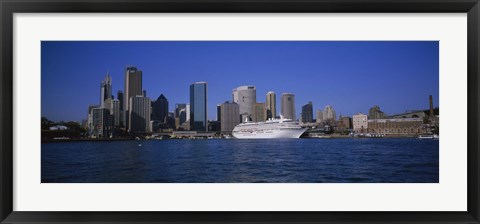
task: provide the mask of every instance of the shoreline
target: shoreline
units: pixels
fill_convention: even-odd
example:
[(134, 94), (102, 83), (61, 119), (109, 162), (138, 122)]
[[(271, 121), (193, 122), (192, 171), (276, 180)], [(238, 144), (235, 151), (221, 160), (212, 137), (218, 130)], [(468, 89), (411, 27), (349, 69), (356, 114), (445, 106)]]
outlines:
[[(154, 139), (145, 139), (137, 140), (133, 138), (108, 138), (104, 139), (96, 138), (79, 138), (77, 139), (53, 139), (41, 140), (41, 143), (50, 143), (73, 142), (80, 142), (93, 141), (91, 142), (99, 141), (103, 142), (110, 141), (136, 141), (155, 140), (160, 141), (162, 140)], [(365, 138), (369, 139), (374, 138), (374, 139), (389, 138), (418, 138), (418, 136), (393, 135), (380, 137), (356, 137), (348, 135), (324, 135), (326, 136), (318, 137), (304, 137), (299, 139), (334, 139), (361, 138)], [(166, 140), (191, 140), (193, 139), (185, 138), (174, 138), (170, 139), (163, 139)], [(228, 139), (226, 138), (212, 138), (215, 139)], [(211, 139), (205, 138), (203, 139), (205, 140), (209, 140)], [(234, 139), (236, 138), (232, 138), (230, 139)]]

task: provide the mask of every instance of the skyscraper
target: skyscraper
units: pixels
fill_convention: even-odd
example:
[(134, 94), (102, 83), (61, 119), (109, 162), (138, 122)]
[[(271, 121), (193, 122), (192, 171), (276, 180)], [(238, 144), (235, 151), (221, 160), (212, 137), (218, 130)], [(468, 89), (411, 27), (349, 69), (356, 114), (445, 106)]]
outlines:
[(142, 88), (142, 71), (139, 70), (135, 67), (128, 67), (126, 68), (125, 77), (125, 93), (124, 97), (125, 97), (124, 101), (125, 115), (125, 127), (130, 127), (129, 124), (129, 118), (131, 117), (129, 113), (130, 105), (129, 106), (130, 100), (130, 98), (135, 97), (138, 95), (143, 95)]
[(254, 109), (253, 120), (255, 122), (262, 122), (266, 120), (265, 115), (265, 103), (255, 103)]
[(87, 119), (87, 127), (89, 135), (89, 136), (93, 134), (94, 127), (93, 122), (93, 112), (92, 112), (94, 108), (98, 108), (101, 106), (97, 105), (90, 105), (89, 104), (87, 114), (88, 112)]
[(266, 119), (275, 118), (276, 116), (276, 95), (274, 92), (270, 91), (266, 94), (266, 104), (265, 102), (266, 110)]
[(175, 119), (175, 126), (177, 130), (185, 123), (187, 119), (186, 114), (187, 116), (186, 105), (187, 104), (176, 104), (175, 107), (174, 115)]
[(117, 99), (113, 99), (111, 105), (110, 114), (113, 115), (114, 120), (113, 124), (116, 128), (117, 127), (120, 125), (120, 101)]
[(178, 118), (180, 115), (180, 111), (184, 110), (186, 108), (186, 104), (175, 104), (175, 112), (174, 110), (175, 115), (174, 113), (175, 118)]
[(221, 104), (217, 104), (217, 121), (221, 121)]
[(238, 104), (239, 106), (239, 113), (241, 118), (241, 122), (245, 122), (246, 119), (251, 120), (253, 119), (254, 109), (256, 101), (256, 87), (254, 86), (241, 86), (234, 89), (233, 88), (232, 94), (233, 98), (233, 102)]
[(106, 138), (110, 136), (112, 127), (112, 119), (113, 117), (108, 109), (99, 107), (100, 108), (92, 108), (91, 112), (92, 122), (92, 133), (90, 134), (96, 138)]
[(119, 102), (119, 125), (123, 127), (124, 127), (125, 112), (124, 103), (124, 95), (122, 91), (120, 89), (117, 93), (117, 98)]
[(332, 106), (328, 105), (324, 108), (323, 115), (323, 119), (326, 121), (335, 121), (336, 119), (336, 113)]
[(220, 105), (221, 109), (221, 125), (220, 125), (222, 134), (223, 133), (227, 133), (231, 132), (234, 128), (234, 127), (240, 123), (239, 109), (239, 105), (235, 103), (230, 102), (226, 102)]
[(186, 105), (186, 121), (190, 121), (190, 103), (189, 103), (187, 104)]
[(207, 118), (207, 82), (196, 82), (190, 85), (190, 130), (195, 131), (208, 131)]
[(112, 82), (111, 78), (108, 73), (104, 79), (101, 83), (100, 88), (101, 86), (100, 101), (101, 108), (105, 108), (109, 109), (111, 108), (106, 107), (105, 103), (104, 105), (105, 100), (110, 99), (112, 99)]
[(295, 99), (294, 94), (290, 93), (283, 93), (281, 99), (281, 114), (284, 118), (289, 119), (295, 120)]
[(307, 123), (309, 123), (313, 122), (313, 106), (311, 101), (306, 104), (307, 105), (302, 106), (302, 122)]
[(322, 110), (317, 110), (316, 117), (316, 123), (320, 124), (323, 123), (323, 114)]
[(178, 118), (179, 120), (179, 125), (180, 125), (187, 121), (187, 113), (186, 104), (176, 104), (175, 109), (175, 118)]
[(151, 131), (150, 126), (151, 102), (150, 99), (141, 95), (130, 97), (129, 108), (129, 132), (147, 132)]
[(162, 94), (157, 98), (157, 100), (153, 102), (152, 103), (152, 120), (156, 121), (160, 121), (161, 123), (165, 122), (165, 119), (168, 115), (168, 101), (166, 97)]

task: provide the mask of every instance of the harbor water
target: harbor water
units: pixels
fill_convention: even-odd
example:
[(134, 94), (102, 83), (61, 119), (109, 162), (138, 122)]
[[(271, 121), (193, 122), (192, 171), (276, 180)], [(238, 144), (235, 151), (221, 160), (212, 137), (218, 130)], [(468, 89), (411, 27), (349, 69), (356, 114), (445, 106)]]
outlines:
[(439, 141), (431, 139), (401, 138), (340, 138), (338, 139), (275, 139), (253, 140), (237, 139), (159, 140), (121, 141), (98, 141), (41, 143), (41, 183), (439, 183)]

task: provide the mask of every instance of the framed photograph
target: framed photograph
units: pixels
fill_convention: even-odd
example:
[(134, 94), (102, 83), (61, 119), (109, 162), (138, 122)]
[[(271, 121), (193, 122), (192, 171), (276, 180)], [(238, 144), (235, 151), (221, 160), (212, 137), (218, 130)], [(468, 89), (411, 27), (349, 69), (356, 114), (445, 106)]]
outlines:
[(145, 1), (1, 1), (2, 20), (1, 137), (1, 223), (104, 223), (172, 222), (193, 223), (231, 222), (244, 223), (356, 223), (360, 222), (405, 223), (479, 223), (478, 80), (479, 6), (477, 0), (457, 1), (309, 1)]

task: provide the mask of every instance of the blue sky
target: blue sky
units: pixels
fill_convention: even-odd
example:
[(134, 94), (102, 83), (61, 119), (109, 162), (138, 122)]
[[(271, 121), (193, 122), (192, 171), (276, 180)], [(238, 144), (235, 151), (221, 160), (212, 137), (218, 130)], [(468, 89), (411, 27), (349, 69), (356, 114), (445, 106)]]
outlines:
[(428, 108), (428, 96), (433, 95), (435, 108), (439, 106), (439, 46), (437, 41), (42, 41), (41, 56), (41, 115), (55, 121), (79, 121), (86, 119), (88, 104), (100, 104), (100, 83), (108, 71), (112, 77), (112, 87), (115, 97), (118, 90), (123, 90), (125, 68), (132, 65), (143, 71), (143, 87), (147, 92), (148, 97), (155, 99), (161, 94), (165, 95), (169, 102), (169, 110), (173, 111), (175, 103), (189, 103), (189, 84), (198, 81), (208, 81), (208, 119), (216, 119), (216, 105), (228, 100), (232, 100), (232, 89), (244, 85), (254, 85), (257, 89), (257, 102), (265, 102), (265, 95), (269, 90), (277, 93), (277, 111), (280, 111), (280, 99), (282, 92), (291, 92), (295, 94), (297, 118), (301, 112), (301, 106), (311, 101), (315, 111), (329, 105), (333, 106), (338, 115), (350, 116), (359, 112), (368, 113), (368, 109), (374, 105), (379, 105), (382, 111), (390, 115), (410, 110)]

